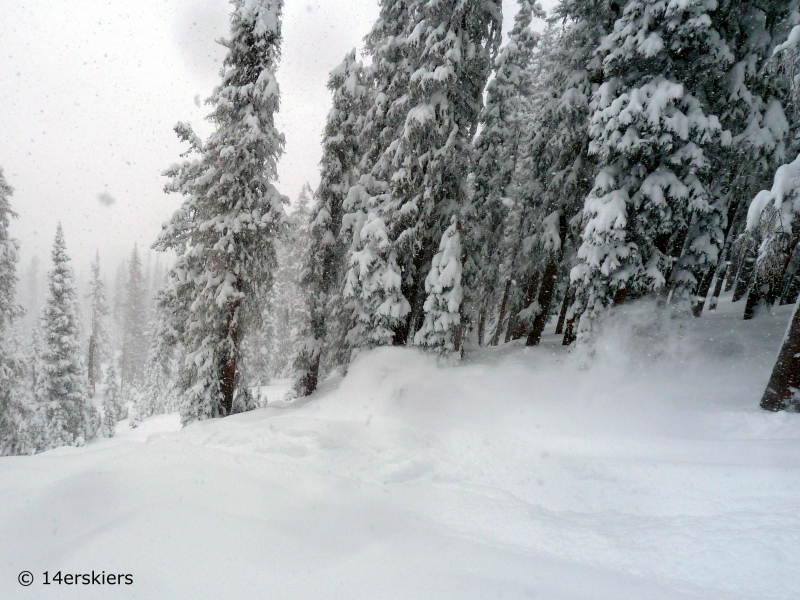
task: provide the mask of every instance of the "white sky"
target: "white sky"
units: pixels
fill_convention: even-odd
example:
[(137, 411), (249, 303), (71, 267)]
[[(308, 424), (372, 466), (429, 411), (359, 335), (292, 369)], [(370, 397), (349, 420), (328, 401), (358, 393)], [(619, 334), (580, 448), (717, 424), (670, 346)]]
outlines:
[[(178, 196), (164, 194), (162, 171), (178, 159), (182, 148), (171, 128), (178, 121), (189, 121), (205, 136), (209, 130), (203, 118), (210, 110), (203, 102), (218, 81), (218, 72), (225, 50), (213, 41), (227, 34), (229, 4), (224, 0), (1, 0), (0, 13), (0, 164), (15, 192), (11, 204), (21, 217), (12, 224), (12, 232), (21, 242), (23, 272), (33, 254), (42, 258), (42, 270), (49, 269), (49, 254), (57, 223), (62, 222), (69, 252), (78, 271), (85, 273), (97, 247), (109, 278), (121, 257), (128, 256), (134, 242), (149, 248), (164, 222), (181, 202)], [(277, 124), (286, 137), (286, 152), (279, 164), (279, 190), (294, 200), (305, 181), (317, 186), (321, 134), (331, 99), (325, 86), (328, 73), (352, 47), (358, 47), (379, 13), (377, 0), (289, 0), (285, 3), (283, 57), (277, 76), (283, 94)], [(502, 0), (507, 31), (517, 7), (515, 0)], [(115, 201), (107, 206), (98, 196), (108, 193)]]

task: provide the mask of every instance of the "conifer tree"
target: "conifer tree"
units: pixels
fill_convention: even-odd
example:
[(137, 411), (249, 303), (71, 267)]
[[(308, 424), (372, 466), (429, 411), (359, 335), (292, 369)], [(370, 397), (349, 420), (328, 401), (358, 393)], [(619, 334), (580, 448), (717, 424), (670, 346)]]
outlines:
[(463, 295), (461, 282), (462, 272), (462, 252), (457, 220), (453, 217), (451, 226), (443, 234), (438, 253), (434, 257), (425, 284), (428, 295), (424, 306), (425, 316), (422, 326), (416, 334), (414, 343), (435, 350), (441, 353), (450, 353), (462, 350), (461, 341), (462, 330), (460, 309)]
[(591, 149), (602, 166), (584, 206), (583, 243), (578, 253), (579, 262), (571, 276), (579, 283), (576, 304), (581, 307), (580, 334), (587, 337), (596, 326), (597, 318), (610, 306), (630, 297), (670, 286), (678, 308), (688, 310), (693, 290), (708, 270), (715, 266), (722, 243), (723, 204), (710, 190), (710, 155), (726, 142), (717, 116), (709, 114), (705, 96), (716, 84), (714, 77), (698, 78), (699, 73), (718, 73), (718, 61), (727, 59), (715, 52), (719, 34), (712, 26), (709, 12), (714, 10), (715, 3), (701, 0), (669, 5), (653, 0), (638, 0), (629, 4), (601, 45), (605, 79), (592, 98)]
[(262, 338), (268, 343), (270, 361), (268, 367), (269, 375), (280, 378), (291, 376), (294, 364), (298, 362), (297, 356), (301, 353), (309, 323), (308, 302), (304, 289), (301, 285), (304, 266), (309, 261), (308, 254), (310, 204), (314, 193), (306, 182), (296, 202), (288, 224), (288, 239), (277, 243), (277, 267), (275, 271), (274, 283), (268, 295), (266, 304), (262, 313), (267, 331)]
[(19, 430), (21, 423), (27, 416), (21, 396), (24, 386), (25, 362), (12, 330), (13, 325), (25, 312), (15, 303), (15, 296), (17, 280), (16, 267), (18, 260), (19, 242), (10, 236), (9, 228), (11, 220), (17, 216), (11, 208), (10, 201), (13, 189), (6, 180), (2, 168), (0, 168), (0, 455), (20, 453), (22, 444), (19, 438)]
[(88, 344), (88, 356), (87, 365), (89, 389), (88, 390), (91, 397), (95, 394), (97, 384), (102, 377), (101, 364), (108, 355), (109, 351), (109, 339), (105, 319), (109, 312), (105, 296), (105, 286), (100, 273), (99, 250), (91, 266), (92, 279), (90, 284), (91, 312), (91, 326)]
[(174, 250), (178, 256), (170, 278), (173, 304), (170, 317), (188, 320), (172, 327), (180, 333), (185, 356), (180, 362), (179, 389), (183, 396), (182, 422), (224, 416), (242, 408), (234, 403), (236, 395), (247, 396), (241, 361), (242, 338), (259, 323), (259, 301), (271, 287), (275, 262), (275, 241), (286, 227), (285, 201), (272, 184), (277, 177), (276, 165), (285, 141), (274, 125), (274, 116), (279, 104), (279, 88), (274, 74), (280, 55), (282, 0), (234, 0), (230, 38), (222, 42), (228, 51), (222, 67), (222, 82), (208, 102), (214, 108), (209, 118), (216, 129), (204, 144), (188, 125), (178, 124), (175, 129), (182, 141), (188, 142), (195, 159), (172, 167), (165, 173), (171, 178), (166, 191), (181, 193), (185, 199), (182, 207), (165, 227), (155, 247), (160, 250)]
[(310, 240), (301, 279), (307, 293), (309, 318), (309, 327), (295, 363), (296, 378), (295, 395), (307, 396), (316, 389), (324, 353), (329, 367), (343, 362), (344, 333), (349, 329), (349, 321), (342, 302), (342, 288), (347, 247), (341, 234), (344, 206), (351, 187), (355, 185), (360, 155), (359, 137), (363, 126), (363, 107), (367, 94), (363, 80), (363, 68), (352, 50), (330, 74), (327, 87), (333, 94), (333, 105), (328, 115), (323, 137), (323, 156), (321, 162), (321, 181), (315, 196), (315, 205), (311, 213), (309, 231)]
[(88, 402), (85, 374), (81, 351), (79, 318), (74, 276), (66, 250), (63, 230), (59, 223), (52, 252), (53, 267), (48, 276), (48, 295), (42, 318), (43, 348), (40, 360), (36, 391), (36, 398), (45, 411), (48, 430), (48, 446), (53, 447), (72, 444), (93, 437), (97, 426), (94, 408)]
[(346, 288), (357, 301), (355, 308), (356, 325), (348, 335), (349, 344), (357, 346), (394, 343), (405, 344), (421, 326), (424, 316), (425, 280), (443, 232), (465, 204), (467, 196), (466, 175), (471, 171), (472, 143), (481, 109), (483, 92), (500, 39), (500, 2), (475, 3), (452, 0), (433, 2), (384, 1), (379, 18), (367, 41), (367, 49), (373, 59), (375, 88), (373, 112), (368, 111), (366, 153), (371, 159), (371, 177), (362, 180), (363, 193), (361, 231), (355, 233)]
[(135, 244), (128, 265), (128, 273), (126, 287), (126, 295), (124, 309), (124, 324), (122, 344), (122, 366), (121, 371), (123, 388), (136, 386), (142, 376), (147, 355), (147, 335), (146, 284), (142, 273), (140, 256)]
[[(512, 185), (525, 129), (526, 112), (523, 105), (531, 90), (529, 65), (539, 36), (529, 28), (534, 16), (544, 16), (539, 5), (526, 0), (522, 0), (507, 42), (494, 61), (494, 77), (487, 85), (485, 105), (480, 116), (481, 132), (475, 141), (475, 163), (472, 202), (466, 211), (467, 217), (465, 244), (467, 255), (465, 275), (470, 303), (477, 312), (478, 344), (483, 343), (483, 333), (491, 301), (498, 286), (503, 252), (503, 224), (508, 213)], [(505, 280), (510, 281), (511, 274), (505, 272)]]
[[(742, 238), (734, 243), (733, 234), (740, 232), (746, 207), (757, 192), (772, 185), (771, 177), (777, 166), (794, 158), (798, 151), (797, 134), (800, 130), (798, 116), (800, 90), (795, 75), (799, 61), (795, 45), (786, 39), (793, 21), (792, 12), (796, 10), (796, 3), (786, 0), (776, 0), (766, 5), (754, 2), (733, 2), (728, 0), (718, 13), (719, 27), (729, 33), (728, 45), (736, 58), (726, 77), (728, 102), (721, 108), (723, 125), (731, 130), (733, 142), (717, 168), (730, 198), (725, 248), (717, 273), (722, 271), (722, 261), (735, 251), (738, 279), (735, 297), (738, 301), (749, 290), (744, 312), (744, 319), (752, 318), (758, 306), (764, 304), (770, 305), (780, 296), (784, 278), (792, 255), (800, 237), (800, 230), (790, 231), (779, 223), (769, 224), (764, 219), (760, 227), (748, 226)], [(705, 281), (698, 295), (705, 296), (711, 281)], [(766, 235), (756, 241), (759, 230)], [(772, 216), (780, 218), (779, 213), (771, 211)]]
[(116, 360), (111, 360), (106, 368), (104, 378), (104, 389), (102, 405), (102, 423), (101, 427), (104, 437), (113, 437), (117, 423), (121, 420), (127, 417), (127, 411), (122, 401), (122, 397), (120, 393), (117, 377)]

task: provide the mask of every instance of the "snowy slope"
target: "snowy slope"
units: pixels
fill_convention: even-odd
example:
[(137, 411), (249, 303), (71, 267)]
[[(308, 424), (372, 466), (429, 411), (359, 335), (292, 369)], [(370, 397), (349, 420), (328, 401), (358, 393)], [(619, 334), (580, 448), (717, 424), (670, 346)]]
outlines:
[[(551, 335), (535, 350), (513, 345), (480, 352), (456, 366), (438, 366), (436, 359), (414, 350), (389, 348), (362, 355), (344, 380), (329, 381), (310, 399), (289, 406), (275, 401), (268, 408), (221, 420), (196, 423), (180, 431), (177, 415), (158, 416), (112, 439), (27, 457), (0, 458), (0, 596), (4, 598), (359, 598), (714, 599), (786, 599), (800, 596), (800, 416), (765, 413), (756, 408), (790, 313), (785, 307), (746, 323), (738, 320), (743, 304), (722, 303), (720, 312), (693, 322), (646, 323), (636, 308), (619, 316), (600, 341), (594, 358), (566, 352)], [(116, 588), (41, 585), (42, 571), (76, 573), (99, 571), (133, 574), (134, 584)], [(19, 571), (32, 570), (37, 581), (27, 589), (16, 583)]]

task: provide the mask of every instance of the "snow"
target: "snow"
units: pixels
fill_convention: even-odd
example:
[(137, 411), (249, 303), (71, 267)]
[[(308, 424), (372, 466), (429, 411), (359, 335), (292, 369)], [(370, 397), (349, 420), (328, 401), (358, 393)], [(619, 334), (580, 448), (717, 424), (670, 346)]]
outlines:
[[(409, 598), (664, 599), (782, 599), (800, 597), (800, 420), (797, 414), (763, 412), (757, 407), (792, 307), (741, 322), (743, 301), (732, 305), (724, 294), (718, 310), (697, 320), (649, 321), (652, 311), (634, 307), (617, 312), (598, 339), (594, 354), (565, 351), (549, 326), (540, 347), (528, 349), (516, 343), (472, 354), (454, 367), (416, 349), (382, 348), (360, 353), (345, 378), (327, 379), (313, 396), (289, 403), (278, 400), (290, 384), (281, 380), (261, 390), (268, 402), (266, 408), (226, 418), (197, 422), (181, 429), (178, 415), (157, 415), (130, 429), (120, 422), (116, 437), (27, 457), (0, 457), (0, 598), (293, 598), (304, 599)], [(132, 573), (132, 586), (43, 586), (41, 573), (93, 571)], [(15, 578), (26, 569), (37, 579), (30, 588), (20, 587)]]

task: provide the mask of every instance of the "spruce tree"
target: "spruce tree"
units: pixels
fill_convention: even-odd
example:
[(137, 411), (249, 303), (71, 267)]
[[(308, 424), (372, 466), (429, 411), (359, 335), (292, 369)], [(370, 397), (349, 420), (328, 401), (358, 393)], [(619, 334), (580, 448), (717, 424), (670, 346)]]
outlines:
[(100, 273), (100, 260), (98, 251), (91, 267), (92, 276), (89, 296), (91, 300), (91, 325), (88, 346), (88, 357), (87, 364), (89, 391), (91, 398), (95, 395), (97, 383), (102, 379), (102, 370), (101, 365), (109, 354), (109, 338), (105, 319), (109, 312), (105, 295), (105, 286)]
[(267, 342), (269, 350), (269, 359), (268, 371), (271, 376), (281, 378), (291, 376), (294, 364), (298, 362), (297, 357), (301, 352), (309, 322), (308, 301), (304, 289), (301, 285), (304, 266), (307, 262), (310, 206), (313, 194), (309, 185), (305, 184), (296, 202), (288, 224), (288, 239), (277, 243), (278, 264), (275, 273), (273, 286), (269, 293), (262, 313), (267, 331), (263, 338)]
[[(794, 24), (796, 3), (785, 0), (776, 0), (766, 5), (754, 2), (727, 2), (718, 13), (719, 27), (731, 36), (728, 44), (737, 59), (728, 72), (727, 102), (723, 106), (723, 125), (729, 128), (733, 136), (731, 146), (718, 168), (730, 199), (729, 219), (725, 251), (720, 264), (735, 252), (737, 287), (735, 295), (737, 300), (749, 291), (744, 312), (744, 319), (752, 318), (759, 305), (770, 305), (781, 295), (784, 279), (793, 253), (800, 238), (800, 230), (783, 226), (779, 212), (767, 211), (762, 217), (771, 216), (779, 220), (770, 224), (763, 218), (760, 227), (749, 226), (742, 237), (734, 243), (733, 234), (741, 231), (748, 203), (758, 191), (772, 185), (771, 177), (776, 167), (794, 158), (800, 149), (797, 142), (800, 129), (798, 96), (800, 91), (795, 74), (799, 62), (796, 45), (787, 39), (790, 27)], [(710, 280), (699, 293), (707, 292)]]
[(127, 417), (127, 411), (122, 400), (117, 379), (116, 360), (111, 360), (106, 368), (104, 378), (103, 400), (101, 406), (102, 413), (101, 426), (101, 430), (104, 437), (113, 437), (117, 423), (121, 420)]
[(12, 329), (13, 325), (24, 312), (15, 302), (15, 296), (17, 280), (16, 267), (18, 260), (19, 242), (10, 236), (9, 229), (11, 219), (17, 216), (11, 208), (10, 201), (13, 189), (6, 180), (2, 168), (0, 168), (0, 454), (16, 454), (22, 451), (22, 443), (19, 436), (21, 423), (26, 417), (26, 411), (21, 395), (24, 389), (25, 361)]
[(166, 173), (171, 179), (166, 191), (181, 193), (185, 199), (182, 207), (164, 228), (155, 248), (175, 251), (178, 256), (169, 281), (173, 284), (171, 316), (186, 319), (185, 323), (172, 327), (180, 333), (185, 356), (180, 362), (179, 389), (183, 396), (182, 422), (224, 416), (242, 408), (234, 403), (236, 395), (247, 396), (241, 361), (242, 338), (259, 323), (259, 302), (271, 287), (275, 262), (275, 240), (286, 229), (285, 199), (271, 183), (277, 178), (276, 165), (285, 141), (274, 125), (274, 116), (279, 104), (279, 90), (274, 74), (280, 55), (282, 0), (234, 0), (230, 38), (222, 42), (228, 51), (221, 74), (223, 80), (208, 102), (214, 108), (209, 118), (216, 129), (204, 144), (188, 125), (178, 124), (175, 129), (182, 141), (188, 142), (196, 158), (171, 167)]
[(122, 366), (121, 371), (123, 388), (140, 385), (140, 380), (143, 374), (148, 349), (147, 334), (147, 311), (146, 284), (142, 272), (142, 266), (137, 247), (134, 246), (128, 266), (125, 303), (124, 308), (124, 323), (122, 343)]
[(581, 308), (580, 333), (586, 337), (595, 329), (598, 317), (610, 306), (621, 303), (626, 298), (669, 287), (679, 310), (688, 310), (693, 291), (706, 273), (715, 267), (722, 243), (723, 202), (712, 193), (710, 156), (727, 141), (716, 116), (708, 112), (707, 93), (718, 89), (719, 63), (728, 59), (716, 52), (720, 34), (712, 27), (710, 15), (716, 3), (703, 0), (668, 5), (654, 0), (630, 2), (610, 33), (601, 43), (605, 79), (593, 96), (590, 149), (602, 166), (584, 206), (583, 240), (573, 278), (579, 282), (576, 303)]
[(71, 444), (92, 438), (97, 427), (95, 409), (89, 404), (86, 386), (86, 379), (82, 357), (77, 295), (74, 282), (74, 276), (66, 250), (63, 229), (59, 223), (52, 252), (53, 269), (48, 273), (48, 295), (42, 318), (43, 348), (39, 363), (39, 371), (36, 388), (36, 398), (44, 408), (48, 430), (48, 447), (54, 447)]
[(472, 143), (481, 109), (483, 92), (500, 39), (500, 2), (477, 3), (449, 0), (440, 2), (400, 1), (382, 3), (378, 22), (367, 40), (367, 49), (373, 59), (375, 84), (374, 109), (368, 114), (366, 145), (371, 164), (370, 178), (363, 179), (361, 231), (355, 232), (346, 289), (356, 301), (354, 309), (356, 325), (347, 336), (353, 345), (405, 344), (421, 326), (424, 318), (425, 280), (444, 230), (467, 203), (466, 175), (471, 171)]
[[(543, 16), (539, 6), (526, 0), (522, 0), (507, 42), (494, 61), (494, 78), (487, 84), (485, 105), (480, 116), (481, 132), (475, 141), (475, 159), (472, 201), (466, 210), (465, 243), (466, 254), (465, 275), (469, 303), (477, 314), (477, 342), (483, 344), (483, 333), (497, 286), (505, 288), (505, 283), (499, 281), (502, 258), (503, 225), (509, 210), (510, 197), (521, 146), (524, 140), (526, 112), (522, 106), (531, 91), (531, 84), (529, 67), (533, 52), (539, 37), (530, 27), (533, 16)], [(504, 272), (505, 281), (510, 281), (511, 275)]]
[(415, 344), (432, 349), (443, 354), (461, 350), (460, 334), (462, 334), (460, 309), (463, 296), (461, 281), (462, 273), (462, 252), (457, 219), (453, 217), (451, 226), (444, 232), (440, 244), (439, 251), (433, 258), (431, 268), (426, 279), (425, 288), (428, 295), (424, 305), (425, 316), (422, 326), (416, 334), (414, 340)]
[(344, 333), (350, 328), (341, 293), (347, 247), (341, 233), (345, 202), (351, 187), (355, 185), (360, 154), (360, 136), (363, 125), (363, 109), (367, 93), (363, 80), (363, 68), (352, 50), (330, 74), (328, 88), (333, 96), (333, 105), (328, 115), (323, 137), (323, 155), (321, 161), (321, 181), (316, 193), (309, 229), (310, 242), (301, 278), (308, 300), (309, 326), (295, 364), (297, 381), (294, 388), (297, 396), (307, 396), (316, 389), (324, 353), (329, 368), (343, 362)]

